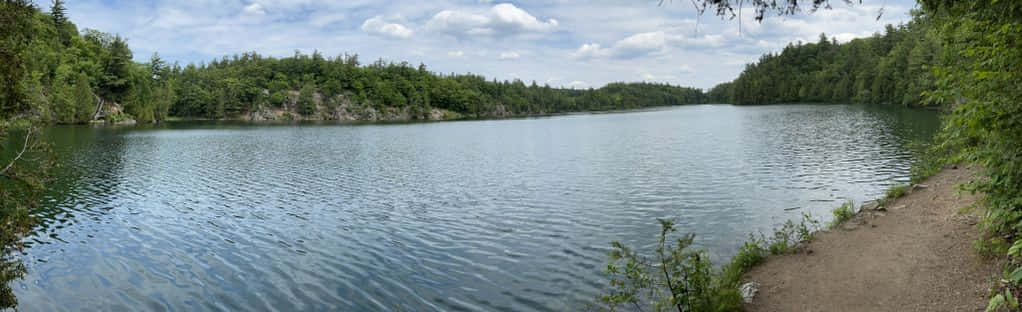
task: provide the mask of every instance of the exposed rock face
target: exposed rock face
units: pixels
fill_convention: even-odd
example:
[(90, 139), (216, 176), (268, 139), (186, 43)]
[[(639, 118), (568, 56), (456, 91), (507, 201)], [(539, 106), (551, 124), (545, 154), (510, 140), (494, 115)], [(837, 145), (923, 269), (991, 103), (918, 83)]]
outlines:
[[(265, 107), (259, 110), (241, 115), (237, 119), (252, 121), (312, 120), (355, 121), (400, 121), (423, 120), (445, 120), (458, 115), (448, 111), (431, 107), (428, 111), (415, 111), (409, 107), (381, 107), (369, 102), (357, 103), (344, 94), (331, 98), (325, 98), (320, 94), (316, 94), (313, 100), (316, 106), (317, 113), (309, 115), (302, 115), (297, 112), (297, 92), (291, 91), (288, 99), (279, 107)], [(510, 116), (506, 111), (501, 113)]]

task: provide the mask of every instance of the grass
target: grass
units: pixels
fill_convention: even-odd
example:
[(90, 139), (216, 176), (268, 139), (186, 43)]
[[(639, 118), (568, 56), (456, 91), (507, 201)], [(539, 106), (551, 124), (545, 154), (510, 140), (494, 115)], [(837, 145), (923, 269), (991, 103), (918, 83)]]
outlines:
[(885, 193), (885, 197), (878, 201), (880, 205), (887, 205), (892, 203), (898, 198), (902, 197), (908, 193), (910, 186), (908, 185), (897, 185), (888, 189)]
[(832, 212), (833, 217), (834, 217), (828, 225), (829, 228), (833, 229), (850, 220), (855, 216), (854, 207), (854, 201), (848, 200), (840, 206), (834, 209)]

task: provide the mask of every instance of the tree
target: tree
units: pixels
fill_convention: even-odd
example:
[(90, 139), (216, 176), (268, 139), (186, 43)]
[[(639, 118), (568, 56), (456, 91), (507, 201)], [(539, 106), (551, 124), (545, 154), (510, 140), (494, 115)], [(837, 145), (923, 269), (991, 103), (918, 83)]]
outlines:
[(51, 8), (51, 15), (53, 19), (54, 24), (59, 28), (64, 26), (68, 22), (67, 18), (65, 14), (66, 10), (63, 0), (53, 0)]
[(71, 45), (71, 34), (68, 29), (69, 23), (66, 14), (66, 10), (63, 0), (53, 0), (51, 8), (51, 15), (61, 43), (66, 47)]
[(74, 75), (70, 66), (66, 64), (59, 65), (55, 72), (55, 76), (52, 86), (50, 87), (51, 99), (57, 122), (69, 124), (78, 122), (76, 113), (78, 108), (75, 101), (75, 88)]
[(0, 64), (4, 64), (0, 69), (0, 118), (11, 116), (28, 108), (23, 91), (24, 78), (26, 73), (22, 57), (22, 53), (35, 36), (31, 20), (36, 10), (28, 0), (1, 0), (0, 5), (0, 43)]
[(299, 93), (298, 100), (298, 112), (303, 115), (308, 116), (315, 114), (317, 110), (315, 100), (315, 96), (316, 90), (315, 85), (311, 82), (307, 82), (302, 88)]
[(96, 107), (97, 102), (91, 88), (88, 76), (83, 73), (79, 73), (75, 79), (73, 97), (75, 122), (88, 122), (92, 120)]
[[(53, 164), (47, 152), (47, 145), (34, 138), (38, 131), (37, 126), (23, 117), (32, 109), (25, 91), (26, 69), (22, 55), (36, 35), (32, 26), (32, 20), (37, 10), (29, 0), (0, 0), (0, 65), (0, 108), (0, 142), (7, 141), (8, 136), (15, 135), (19, 138), (10, 144), (0, 144), (0, 155), (14, 155), (0, 162), (0, 223), (0, 266), (0, 309), (15, 308), (18, 301), (8, 283), (25, 275), (25, 267), (21, 261), (13, 257), (14, 252), (22, 247), (20, 241), (36, 224), (29, 212), (39, 205), (48, 175), (48, 170)], [(29, 85), (34, 92), (41, 86), (37, 80)], [(28, 76), (33, 80), (38, 77)]]
[(149, 70), (151, 74), (151, 79), (158, 83), (166, 79), (167, 65), (162, 59), (157, 52), (154, 52), (151, 57), (149, 63)]

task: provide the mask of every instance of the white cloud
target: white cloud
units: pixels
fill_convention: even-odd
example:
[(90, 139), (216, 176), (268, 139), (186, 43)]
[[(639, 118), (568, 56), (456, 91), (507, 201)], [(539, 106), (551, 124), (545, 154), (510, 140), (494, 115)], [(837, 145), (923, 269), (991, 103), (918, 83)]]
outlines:
[(574, 57), (580, 59), (586, 59), (598, 56), (602, 54), (604, 50), (601, 48), (600, 44), (592, 43), (586, 43), (579, 47), (573, 54)]
[(510, 52), (503, 52), (499, 55), (498, 59), (503, 60), (515, 60), (520, 58), (520, 54), (516, 52), (512, 51), (508, 51)]
[(362, 25), (361, 29), (369, 34), (381, 36), (398, 39), (406, 39), (411, 37), (413, 33), (412, 30), (403, 25), (395, 23), (387, 23), (380, 15), (366, 20)]
[(653, 54), (663, 53), (667, 48), (667, 35), (660, 31), (635, 34), (627, 37), (618, 41), (608, 48), (603, 48), (600, 44), (592, 43), (582, 44), (572, 55), (578, 59), (586, 59), (602, 57), (608, 57), (620, 59), (631, 59)]
[(654, 32), (641, 33), (630, 36), (615, 43), (609, 52), (609, 56), (620, 58), (633, 58), (661, 52), (665, 50), (667, 46), (667, 35), (662, 31), (656, 31)]
[(260, 3), (251, 3), (243, 8), (243, 12), (246, 14), (259, 15), (264, 15), (267, 13), (266, 12)]
[[(886, 0), (885, 14), (876, 22), (879, 3), (847, 6), (835, 4), (835, 9), (783, 17), (769, 16), (760, 24), (752, 20), (752, 14), (744, 14), (740, 34), (737, 20), (724, 20), (708, 15), (699, 18), (686, 0), (658, 6), (640, 1), (600, 0), (580, 5), (561, 0), (524, 1), (507, 4), (508, 0), (427, 1), (311, 0), (172, 1), (168, 0), (132, 1), (84, 0), (67, 2), (69, 17), (81, 28), (92, 28), (121, 35), (127, 38), (138, 61), (144, 61), (154, 52), (185, 65), (252, 50), (265, 56), (286, 57), (298, 50), (308, 54), (317, 49), (325, 55), (358, 54), (365, 61), (380, 58), (389, 61), (428, 65), (429, 70), (446, 73), (472, 73), (499, 80), (547, 81), (551, 85), (573, 87), (599, 87), (611, 81), (649, 80), (706, 88), (735, 78), (747, 62), (753, 62), (763, 53), (780, 51), (790, 41), (815, 42), (821, 31), (843, 42), (882, 31), (884, 24), (908, 20), (907, 12), (916, 4), (911, 0)], [(548, 80), (555, 72), (560, 80)]]
[(542, 21), (531, 14), (509, 3), (501, 3), (493, 6), (488, 12), (475, 12), (463, 10), (444, 10), (437, 13), (426, 23), (426, 28), (433, 31), (445, 33), (457, 36), (466, 36), (470, 37), (481, 36), (507, 36), (524, 33), (535, 32), (546, 32), (558, 27), (559, 23), (556, 19), (549, 19)]

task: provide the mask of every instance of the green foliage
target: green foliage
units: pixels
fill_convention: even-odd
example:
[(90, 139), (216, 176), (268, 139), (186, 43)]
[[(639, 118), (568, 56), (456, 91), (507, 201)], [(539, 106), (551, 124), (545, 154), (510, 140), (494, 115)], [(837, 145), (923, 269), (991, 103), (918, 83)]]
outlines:
[(619, 242), (613, 242), (605, 272), (609, 278), (609, 291), (599, 297), (600, 309), (613, 311), (626, 308), (644, 311), (647, 307), (654, 311), (737, 311), (742, 309), (741, 296), (738, 290), (743, 276), (748, 270), (764, 261), (768, 255), (792, 252), (799, 243), (810, 241), (813, 233), (820, 225), (808, 214), (803, 214), (800, 222), (788, 221), (774, 233), (771, 240), (751, 235), (728, 263), (715, 270), (703, 251), (690, 249), (695, 236), (690, 234), (679, 237), (673, 245), (668, 244), (669, 236), (676, 231), (673, 221), (659, 219), (661, 230), (653, 257), (646, 257)]
[(311, 82), (307, 82), (302, 88), (299, 93), (297, 104), (299, 114), (307, 116), (311, 116), (317, 112), (316, 102), (315, 101), (316, 89), (315, 85)]
[(24, 100), (25, 96), (23, 86), (26, 75), (26, 71), (23, 60), (23, 52), (27, 48), (34, 38), (35, 33), (31, 19), (36, 9), (32, 5), (31, 1), (23, 0), (1, 0), (0, 5), (0, 19), (3, 23), (0, 28), (0, 64), (4, 64), (0, 68), (0, 118), (9, 117), (28, 108)]
[(91, 121), (97, 104), (96, 100), (91, 88), (88, 76), (83, 73), (79, 73), (75, 80), (73, 96), (74, 108), (74, 118), (76, 122), (86, 122)]
[(16, 256), (16, 251), (23, 247), (22, 238), (29, 233), (36, 223), (30, 212), (41, 204), (44, 185), (49, 179), (49, 169), (55, 165), (50, 156), (48, 145), (39, 141), (38, 128), (32, 121), (20, 120), (0, 119), (0, 226), (0, 279), (0, 309), (16, 308), (17, 299), (14, 295), (9, 283), (25, 275), (25, 267)]
[(737, 289), (743, 275), (750, 269), (764, 261), (769, 254), (768, 249), (763, 247), (768, 245), (765, 240), (750, 234), (749, 240), (745, 242), (728, 264), (724, 265), (721, 270), (719, 282), (723, 287)]
[(923, 106), (931, 103), (920, 94), (936, 89), (932, 68), (942, 47), (932, 33), (931, 19), (917, 11), (913, 20), (906, 24), (897, 26), (888, 25), (884, 33), (840, 44), (822, 34), (817, 42), (790, 44), (780, 53), (763, 55), (756, 63), (749, 64), (736, 80), (713, 87), (707, 94), (711, 102), (745, 104), (807, 103), (873, 103), (910, 106)]
[(910, 168), (910, 183), (917, 184), (932, 176), (942, 170), (944, 166), (950, 163), (950, 159), (955, 152), (941, 149), (939, 144), (921, 143), (911, 143), (910, 148), (913, 152), (915, 161)]
[(601, 309), (613, 311), (624, 307), (635, 308), (650, 307), (654, 311), (731, 311), (740, 308), (740, 298), (735, 288), (720, 284), (705, 253), (701, 251), (694, 251), (690, 249), (694, 236), (690, 234), (681, 236), (671, 245), (669, 236), (676, 231), (673, 221), (660, 219), (661, 230), (654, 258), (645, 257), (618, 242), (612, 243), (613, 250), (609, 253), (610, 262), (605, 269), (605, 273), (610, 277), (610, 292), (598, 297)]
[[(1005, 237), (1010, 245), (1015, 246), (1022, 231), (1022, 169), (1022, 123), (1019, 114), (1022, 110), (1022, 55), (1022, 2), (990, 0), (962, 1), (940, 0), (920, 0), (922, 7), (936, 22), (936, 31), (942, 43), (941, 62), (935, 69), (937, 90), (925, 94), (931, 101), (945, 103), (951, 107), (951, 113), (946, 119), (938, 139), (942, 149), (956, 152), (950, 159), (951, 163), (966, 162), (976, 164), (983, 168), (984, 177), (968, 186), (970, 190), (984, 193), (983, 202), (986, 209), (982, 227), (988, 231), (987, 245)], [(1015, 271), (1022, 263), (1017, 254), (1007, 254), (1009, 261), (1008, 271)], [(1013, 282), (1007, 288), (1017, 290), (1020, 284)]]
[(833, 218), (827, 226), (831, 228), (835, 228), (848, 221), (854, 218), (855, 214), (854, 201), (848, 200), (840, 206), (836, 208), (832, 211)]
[(907, 194), (910, 188), (910, 185), (895, 185), (886, 190), (884, 198), (883, 198), (878, 201), (880, 205), (888, 205), (892, 203), (897, 199)]
[(762, 239), (757, 241), (764, 244), (769, 252), (774, 255), (784, 254), (794, 251), (800, 243), (812, 240), (812, 233), (819, 228), (819, 222), (814, 219), (806, 212), (798, 223), (792, 220), (788, 220), (779, 228), (775, 230), (770, 241)]
[[(612, 83), (600, 89), (579, 90), (555, 88), (533, 84), (527, 85), (521, 81), (496, 81), (473, 75), (443, 75), (427, 71), (423, 67), (415, 68), (406, 63), (389, 63), (380, 61), (364, 66), (360, 65), (356, 56), (344, 55), (330, 58), (300, 53), (284, 58), (265, 57), (253, 52), (215, 60), (205, 65), (190, 65), (175, 73), (174, 80), (189, 82), (178, 86), (178, 93), (182, 95), (171, 110), (173, 116), (204, 116), (219, 102), (194, 100), (184, 94), (217, 94), (226, 81), (235, 81), (242, 92), (235, 103), (224, 102), (224, 110), (228, 115), (245, 113), (253, 109), (253, 103), (264, 90), (269, 94), (268, 104), (281, 108), (287, 101), (287, 94), (311, 83), (323, 100), (321, 108), (336, 108), (335, 96), (343, 95), (355, 105), (368, 105), (380, 110), (387, 108), (407, 109), (413, 117), (422, 118), (435, 108), (475, 118), (519, 116), (565, 112), (640, 108), (658, 106), (702, 103), (705, 98), (701, 90), (653, 83)], [(299, 104), (291, 109), (303, 115), (314, 115), (316, 108)]]

